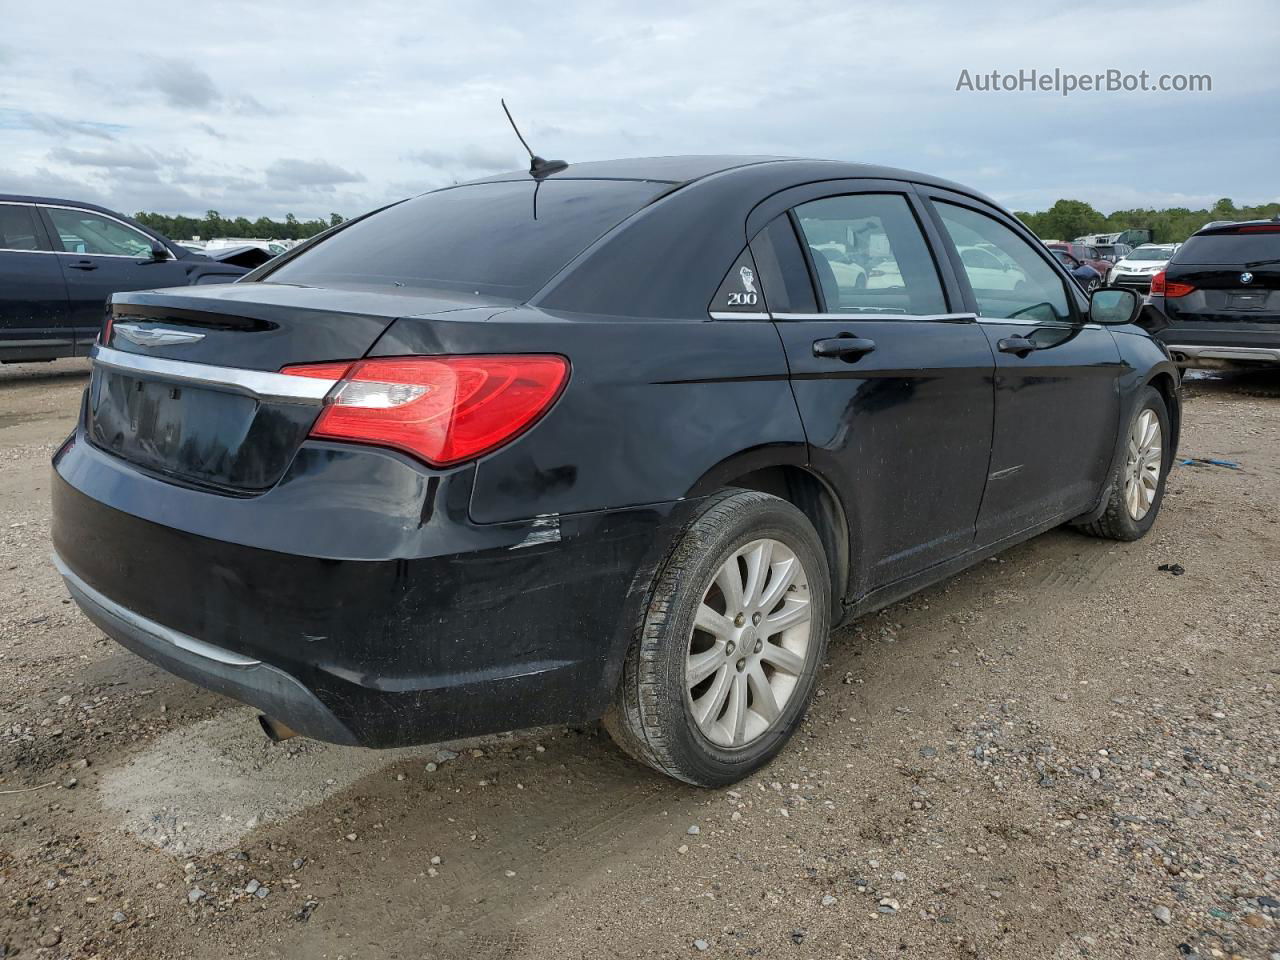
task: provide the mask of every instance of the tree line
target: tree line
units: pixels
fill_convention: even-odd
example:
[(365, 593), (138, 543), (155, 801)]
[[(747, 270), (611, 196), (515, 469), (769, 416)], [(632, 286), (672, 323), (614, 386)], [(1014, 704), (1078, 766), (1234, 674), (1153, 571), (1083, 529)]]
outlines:
[[(1033, 213), (1020, 211), (1014, 214), (1042, 239), (1071, 240), (1080, 235), (1116, 232), (1133, 228), (1150, 229), (1157, 243), (1182, 242), (1210, 220), (1270, 219), (1280, 214), (1280, 203), (1238, 207), (1230, 198), (1221, 198), (1209, 209), (1170, 208), (1161, 210), (1146, 208), (1120, 210), (1106, 216), (1082, 200), (1060, 199), (1047, 210)], [(225, 218), (211, 209), (201, 218), (180, 215), (172, 216), (151, 212), (140, 212), (134, 216), (140, 222), (166, 236), (176, 239), (230, 237), (254, 239), (306, 239), (345, 221), (341, 214), (331, 213), (328, 219), (318, 218), (300, 221), (290, 212), (282, 222), (263, 217), (252, 220), (245, 217)]]
[(172, 216), (151, 212), (140, 212), (134, 215), (137, 221), (165, 236), (177, 240), (198, 237), (205, 240), (221, 237), (273, 240), (288, 239), (305, 240), (345, 220), (339, 213), (330, 213), (328, 220), (318, 218), (300, 221), (290, 212), (282, 222), (264, 216), (252, 221), (245, 217), (227, 218), (210, 209), (203, 218), (179, 215)]
[(1280, 202), (1238, 208), (1230, 198), (1221, 198), (1209, 209), (1170, 208), (1161, 210), (1142, 208), (1118, 211), (1105, 216), (1084, 201), (1060, 199), (1048, 210), (1034, 213), (1016, 212), (1016, 216), (1042, 239), (1070, 240), (1083, 235), (1112, 233), (1135, 228), (1153, 230), (1153, 242), (1161, 243), (1182, 242), (1211, 220), (1227, 220), (1270, 219), (1280, 214)]

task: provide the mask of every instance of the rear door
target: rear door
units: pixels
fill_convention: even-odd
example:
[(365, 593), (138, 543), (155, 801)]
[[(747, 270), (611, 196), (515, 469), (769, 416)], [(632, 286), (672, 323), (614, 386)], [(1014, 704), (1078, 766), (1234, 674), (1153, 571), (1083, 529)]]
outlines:
[(69, 326), (66, 286), (57, 259), (52, 253), (42, 224), (34, 206), (26, 203), (0, 202), (0, 360), (47, 359), (71, 354), (75, 340)]
[[(928, 188), (931, 209), (964, 286), (967, 306), (978, 314), (978, 324), (988, 338), (996, 361), (995, 426), (989, 481), (978, 522), (977, 543), (987, 545), (1050, 520), (1077, 514), (1092, 506), (1110, 467), (1119, 421), (1118, 377), (1126, 370), (1110, 332), (1085, 320), (1087, 302), (1081, 290), (1065, 276), (1053, 253), (1011, 218), (975, 199)], [(971, 269), (960, 251), (979, 245), (994, 249), (1012, 267), (997, 286), (989, 283), (986, 273)]]
[(151, 250), (153, 238), (116, 218), (96, 211), (65, 206), (41, 205), (41, 210), (66, 283), (69, 306), (69, 321), (82, 352), (92, 343), (102, 325), (107, 297), (116, 292), (184, 285), (188, 282), (185, 266), (169, 254), (165, 260), (154, 260)]
[(934, 258), (911, 186), (899, 182), (849, 181), (805, 186), (787, 191), (756, 209), (752, 221), (770, 218), (750, 243), (789, 363), (793, 389), (809, 443), (811, 463), (836, 487), (851, 522), (850, 597), (859, 595), (961, 554), (971, 546), (989, 458), (992, 426), (992, 354), (975, 318), (954, 301), (950, 266)]

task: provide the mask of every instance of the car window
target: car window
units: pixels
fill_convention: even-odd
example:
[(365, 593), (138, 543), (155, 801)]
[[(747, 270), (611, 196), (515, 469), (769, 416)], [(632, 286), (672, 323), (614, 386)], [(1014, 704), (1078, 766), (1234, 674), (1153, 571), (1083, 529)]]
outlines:
[(894, 194), (858, 194), (823, 198), (800, 205), (793, 210), (804, 242), (807, 246), (827, 312), (923, 315), (946, 313), (946, 303), (936, 266), (919, 226), (905, 197)]
[[(988, 318), (1045, 321), (1067, 321), (1071, 314), (1065, 286), (1061, 277), (1029, 243), (996, 219), (965, 207), (941, 201), (934, 201), (946, 231), (956, 247), (977, 303), (980, 315)], [(987, 244), (999, 250), (1004, 260), (1001, 271), (971, 266), (960, 252), (979, 244)]]
[(55, 247), (71, 253), (141, 257), (150, 255), (152, 241), (149, 236), (103, 215), (84, 210), (48, 207), (44, 208), (53, 222), (58, 241)]
[(34, 208), (27, 206), (0, 204), (0, 249), (17, 250), (43, 250), (43, 242), (36, 227)]
[(315, 286), (432, 287), (526, 300), (591, 243), (671, 187), (668, 183), (622, 180), (550, 180), (543, 182), (527, 179), (473, 184), (435, 191), (392, 205), (312, 242), (262, 278), (275, 282)]

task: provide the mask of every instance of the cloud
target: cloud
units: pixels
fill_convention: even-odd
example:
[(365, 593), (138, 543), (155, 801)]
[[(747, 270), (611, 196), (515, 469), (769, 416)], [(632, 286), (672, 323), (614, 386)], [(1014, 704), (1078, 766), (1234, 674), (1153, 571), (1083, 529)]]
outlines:
[[(1259, 121), (1265, 104), (1280, 101), (1280, 74), (1273, 68), (1280, 31), (1273, 0), (1239, 0), (1228, 19), (1210, 0), (1168, 0), (1161, 12), (1180, 26), (1156, 44), (1136, 49), (1125, 30), (1081, 31), (1073, 9), (1032, 4), (981, 20), (939, 0), (887, 5), (873, 0), (795, 0), (786, 6), (751, 0), (651, 0), (645, 5), (577, 0), (495, 16), (484, 5), (436, 5), (429, 14), (404, 0), (371, 0), (369, 17), (333, 0), (308, 4), (306, 17), (287, 16), (274, 4), (234, 2), (186, 4), (177, 18), (133, 14), (122, 34), (119, 7), (82, 3), (50, 33), (48, 16), (10, 17), (3, 23), (4, 83), (0, 90), (0, 163), (16, 176), (63, 178), (117, 208), (199, 213), (211, 206), (230, 216), (356, 214), (407, 194), (498, 171), (523, 169), (526, 160), (497, 103), (503, 95), (536, 153), (573, 162), (624, 156), (705, 153), (806, 155), (882, 163), (956, 179), (1020, 209), (1044, 209), (1064, 195), (1105, 207), (1228, 195), (1241, 204), (1275, 196), (1280, 129)], [(1211, 94), (981, 94), (955, 91), (959, 71), (1055, 69), (1081, 73), (1112, 69), (1212, 74)], [(1169, 149), (1169, 129), (1195, 131)], [(119, 38), (104, 57), (103, 37)]]
[(169, 105), (181, 109), (208, 109), (222, 100), (222, 95), (208, 74), (186, 61), (173, 58), (150, 57), (144, 70), (143, 81), (160, 93)]
[(266, 181), (269, 186), (280, 189), (305, 188), (320, 190), (332, 190), (336, 185), (362, 182), (366, 180), (362, 174), (349, 171), (328, 162), (319, 160), (309, 161), (297, 159), (283, 158), (276, 161), (266, 168)]
[(490, 149), (473, 145), (467, 145), (458, 150), (423, 149), (406, 153), (405, 158), (409, 161), (442, 170), (467, 170), (479, 172), (491, 172), (513, 170), (521, 166), (522, 150), (518, 145), (515, 150)]
[(40, 132), (50, 137), (62, 139), (77, 135), (106, 140), (115, 140), (117, 133), (124, 130), (123, 126), (72, 119), (52, 114), (0, 108), (0, 128), (26, 129)]
[(203, 132), (216, 139), (225, 141), (229, 137), (215, 128), (210, 124), (203, 122), (199, 122), (195, 124), (195, 128)]
[(75, 166), (99, 167), (110, 169), (157, 170), (165, 165), (157, 154), (148, 150), (124, 146), (99, 150), (82, 150), (59, 146), (49, 152), (48, 159), (55, 162)]

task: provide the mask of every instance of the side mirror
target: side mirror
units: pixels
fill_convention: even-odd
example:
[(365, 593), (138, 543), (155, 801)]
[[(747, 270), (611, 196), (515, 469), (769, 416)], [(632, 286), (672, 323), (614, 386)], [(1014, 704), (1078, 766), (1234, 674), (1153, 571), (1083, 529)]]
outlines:
[(153, 261), (160, 261), (167, 260), (170, 255), (168, 250), (163, 244), (153, 239), (150, 246), (150, 256)]
[(1104, 325), (1121, 325), (1135, 322), (1142, 310), (1142, 300), (1134, 290), (1115, 287), (1103, 287), (1095, 290), (1090, 297), (1089, 318), (1092, 322)]

